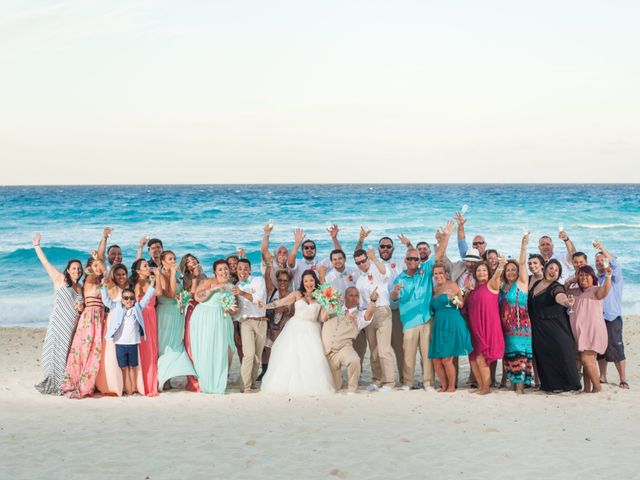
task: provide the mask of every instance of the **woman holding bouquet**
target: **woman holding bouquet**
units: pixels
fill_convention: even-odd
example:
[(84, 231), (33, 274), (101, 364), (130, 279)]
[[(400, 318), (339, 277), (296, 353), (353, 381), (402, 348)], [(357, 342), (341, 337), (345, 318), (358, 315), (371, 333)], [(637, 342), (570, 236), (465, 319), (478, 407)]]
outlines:
[(214, 278), (202, 280), (197, 287), (195, 298), (198, 303), (194, 309), (190, 319), (190, 342), (193, 364), (198, 380), (200, 391), (206, 393), (224, 394), (226, 389), (228, 370), (235, 347), (233, 336), (233, 323), (230, 315), (236, 311), (235, 298), (231, 293), (232, 285), (229, 281), (229, 266), (226, 260), (218, 260), (213, 264)]
[(266, 305), (266, 309), (274, 309), (278, 307), (295, 304), (295, 315), (288, 320), (281, 333), (273, 344), (268, 369), (262, 380), (262, 392), (290, 395), (313, 395), (335, 393), (332, 374), (325, 356), (321, 338), (321, 323), (327, 319), (327, 312), (315, 299), (313, 294), (319, 283), (316, 273), (312, 270), (303, 271), (300, 288), (281, 299)]
[(184, 317), (185, 311), (180, 306), (176, 298), (181, 288), (177, 283), (176, 273), (178, 268), (175, 255), (171, 250), (165, 250), (161, 255), (161, 267), (158, 277), (159, 281), (158, 285), (159, 289), (157, 310), (159, 355), (158, 362), (158, 381), (159, 389), (170, 388), (169, 380), (173, 377), (195, 375), (192, 364), (185, 350), (184, 341), (185, 322)]

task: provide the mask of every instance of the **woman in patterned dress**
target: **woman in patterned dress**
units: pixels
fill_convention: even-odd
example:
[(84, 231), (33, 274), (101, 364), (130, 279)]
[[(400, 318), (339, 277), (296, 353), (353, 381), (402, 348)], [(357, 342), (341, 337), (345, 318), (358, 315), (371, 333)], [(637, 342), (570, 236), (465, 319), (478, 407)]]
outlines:
[(525, 385), (530, 386), (532, 382), (533, 371), (532, 362), (533, 356), (531, 334), (531, 324), (528, 314), (528, 286), (529, 280), (526, 268), (526, 250), (529, 237), (528, 232), (522, 239), (519, 262), (512, 260), (507, 261), (502, 277), (502, 284), (499, 299), (499, 304), (505, 343), (505, 351), (503, 361), (503, 365), (506, 376), (506, 380), (510, 381), (516, 393), (523, 394)]
[(44, 379), (34, 387), (42, 394), (61, 395), (60, 388), (64, 380), (64, 374), (69, 350), (83, 305), (82, 289), (79, 283), (83, 270), (81, 261), (76, 259), (69, 260), (63, 273), (56, 269), (48, 260), (40, 245), (41, 236), (38, 232), (33, 239), (33, 246), (39, 259), (52, 281), (55, 289), (55, 299), (54, 308), (50, 316), (42, 353), (42, 364)]
[(88, 260), (85, 271), (85, 279), (83, 285), (83, 290), (85, 302), (85, 307), (79, 320), (70, 349), (65, 372), (65, 376), (61, 391), (66, 397), (79, 399), (93, 394), (103, 348), (104, 308), (99, 290), (102, 279), (102, 270), (100, 262), (96, 261), (97, 252), (93, 251), (93, 257)]

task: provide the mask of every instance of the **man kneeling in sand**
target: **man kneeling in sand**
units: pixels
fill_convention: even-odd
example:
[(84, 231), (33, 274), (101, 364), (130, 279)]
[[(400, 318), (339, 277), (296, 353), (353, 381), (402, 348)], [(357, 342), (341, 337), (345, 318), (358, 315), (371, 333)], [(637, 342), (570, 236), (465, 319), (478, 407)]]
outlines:
[(348, 392), (353, 394), (357, 391), (361, 368), (360, 358), (353, 346), (353, 342), (360, 331), (370, 324), (376, 311), (377, 287), (371, 292), (369, 305), (365, 311), (358, 311), (359, 301), (360, 303), (358, 288), (350, 287), (345, 290), (345, 305), (341, 314), (329, 318), (322, 327), (322, 339), (325, 353), (333, 375), (336, 390), (341, 390), (343, 382), (341, 368), (346, 366), (348, 377)]

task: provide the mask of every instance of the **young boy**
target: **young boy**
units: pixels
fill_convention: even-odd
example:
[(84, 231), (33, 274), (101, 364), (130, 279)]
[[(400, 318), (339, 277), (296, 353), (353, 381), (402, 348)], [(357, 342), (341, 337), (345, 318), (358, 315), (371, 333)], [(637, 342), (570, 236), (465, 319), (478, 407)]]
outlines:
[(103, 303), (114, 312), (111, 324), (106, 334), (106, 338), (113, 338), (115, 343), (118, 365), (122, 369), (124, 390), (125, 394), (130, 395), (137, 391), (136, 370), (138, 366), (138, 344), (145, 335), (142, 311), (148, 304), (155, 293), (155, 289), (152, 284), (140, 302), (136, 303), (134, 290), (129, 288), (123, 289), (121, 302), (115, 302), (109, 297), (107, 289), (103, 287), (101, 293)]

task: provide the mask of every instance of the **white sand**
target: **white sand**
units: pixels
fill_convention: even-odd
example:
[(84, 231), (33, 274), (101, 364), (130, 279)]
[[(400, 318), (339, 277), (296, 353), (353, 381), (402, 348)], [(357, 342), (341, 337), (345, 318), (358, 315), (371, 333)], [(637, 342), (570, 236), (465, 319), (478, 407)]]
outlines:
[[(231, 394), (218, 396), (172, 391), (155, 398), (93, 398), (77, 400), (41, 395), (32, 387), (41, 377), (39, 362), (44, 329), (0, 328), (0, 478), (103, 478), (124, 479), (199, 478), (555, 478), (639, 478), (640, 414), (639, 317), (626, 317), (625, 342), (631, 391), (606, 384), (601, 395), (573, 394), (549, 395), (529, 390), (522, 398), (504, 390), (482, 397), (462, 389), (452, 395), (419, 391), (327, 396), (294, 398), (238, 393), (237, 385), (230, 385)], [(618, 380), (614, 367), (610, 364), (609, 380)], [(238, 378), (237, 360), (232, 375)]]

